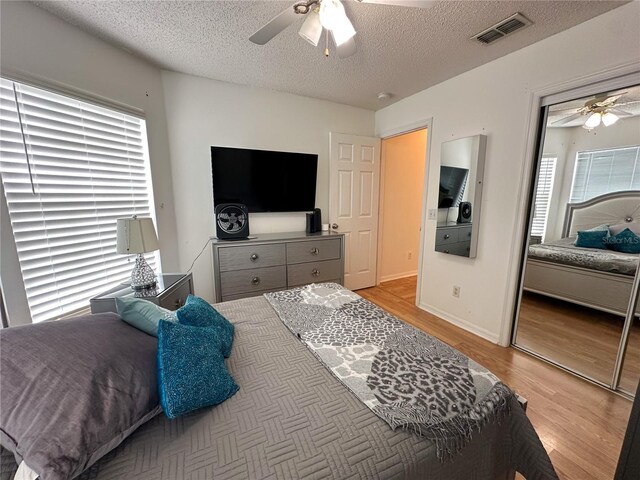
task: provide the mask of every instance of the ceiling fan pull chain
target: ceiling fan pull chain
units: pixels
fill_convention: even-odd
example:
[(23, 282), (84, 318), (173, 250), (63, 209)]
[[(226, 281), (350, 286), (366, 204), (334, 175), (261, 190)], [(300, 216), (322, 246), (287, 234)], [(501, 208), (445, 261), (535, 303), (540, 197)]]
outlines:
[(324, 53), (325, 57), (329, 58), (329, 35), (331, 33), (327, 30), (326, 31), (325, 37), (326, 43)]

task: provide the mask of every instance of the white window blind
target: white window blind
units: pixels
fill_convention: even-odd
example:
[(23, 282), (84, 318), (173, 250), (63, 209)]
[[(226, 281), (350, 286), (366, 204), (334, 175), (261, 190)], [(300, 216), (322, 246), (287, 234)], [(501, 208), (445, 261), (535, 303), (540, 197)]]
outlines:
[(571, 203), (585, 201), (603, 194), (619, 191), (640, 189), (640, 146), (629, 147), (585, 152), (577, 152), (576, 163), (570, 199)]
[(543, 237), (545, 232), (547, 222), (555, 172), (557, 158), (554, 156), (543, 156), (540, 164), (534, 207), (534, 216), (532, 224), (531, 235)]
[[(130, 257), (116, 253), (116, 218), (134, 215), (150, 217), (152, 204), (145, 120), (72, 98), (0, 78), (0, 171), (32, 319), (36, 322), (61, 316), (87, 306), (89, 298), (128, 279), (133, 266)], [(152, 268), (156, 268), (156, 257), (153, 253), (145, 256)]]

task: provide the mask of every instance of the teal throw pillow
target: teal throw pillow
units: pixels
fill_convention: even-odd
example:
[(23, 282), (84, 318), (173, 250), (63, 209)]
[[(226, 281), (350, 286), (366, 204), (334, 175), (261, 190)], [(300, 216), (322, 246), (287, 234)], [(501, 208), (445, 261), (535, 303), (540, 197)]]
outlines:
[(146, 333), (153, 336), (157, 336), (157, 330), (159, 321), (163, 319), (172, 322), (176, 322), (177, 318), (176, 313), (161, 307), (145, 299), (133, 297), (119, 297), (115, 299), (117, 312), (125, 322)]
[(587, 230), (583, 231), (578, 231), (576, 239), (574, 243), (575, 246), (584, 248), (605, 249), (607, 248), (606, 244), (606, 240), (608, 236), (608, 230)]
[(159, 395), (162, 408), (168, 418), (173, 419), (191, 411), (205, 407), (220, 404), (240, 390), (224, 364), (224, 358), (220, 350), (220, 340), (217, 329), (194, 327), (166, 321), (160, 321), (158, 328), (157, 371)]
[(214, 327), (219, 333), (222, 352), (225, 358), (230, 357), (233, 342), (234, 330), (234, 326), (221, 314), (216, 309), (203, 299), (193, 295), (189, 295), (184, 306), (177, 310), (176, 314), (179, 322), (184, 325), (199, 327)]
[(640, 237), (628, 228), (626, 228), (616, 235), (609, 237), (606, 242), (609, 248), (618, 252), (636, 254), (640, 253)]

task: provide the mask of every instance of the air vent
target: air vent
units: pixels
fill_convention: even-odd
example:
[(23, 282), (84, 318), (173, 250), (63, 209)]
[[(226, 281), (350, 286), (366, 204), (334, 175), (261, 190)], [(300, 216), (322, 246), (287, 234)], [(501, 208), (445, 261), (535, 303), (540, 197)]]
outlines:
[(516, 13), (497, 24), (473, 36), (472, 38), (477, 40), (484, 44), (488, 44), (493, 42), (524, 27), (533, 24), (525, 17), (521, 13)]

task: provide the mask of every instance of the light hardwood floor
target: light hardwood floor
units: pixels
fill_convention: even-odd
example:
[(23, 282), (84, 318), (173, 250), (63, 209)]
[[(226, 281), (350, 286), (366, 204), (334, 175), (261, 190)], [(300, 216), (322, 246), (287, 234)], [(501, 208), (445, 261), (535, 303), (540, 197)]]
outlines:
[(470, 333), (420, 309), (415, 306), (415, 277), (382, 283), (380, 286), (357, 291), (360, 295), (385, 309), (400, 318), (447, 343), (488, 368), (515, 391), (529, 400), (528, 414), (549, 454), (561, 480), (612, 480), (631, 408), (631, 401), (574, 376), (513, 348), (501, 347)]

